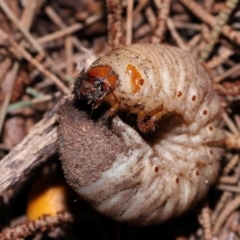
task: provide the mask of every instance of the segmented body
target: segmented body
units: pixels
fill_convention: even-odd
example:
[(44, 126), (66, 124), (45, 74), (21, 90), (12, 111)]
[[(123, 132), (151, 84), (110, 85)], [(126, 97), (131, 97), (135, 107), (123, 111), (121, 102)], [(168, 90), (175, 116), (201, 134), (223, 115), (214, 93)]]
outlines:
[[(121, 128), (120, 137), (127, 149), (125, 152), (116, 154), (116, 159), (101, 175), (99, 179), (86, 186), (82, 186), (76, 189), (79, 194), (93, 203), (94, 207), (101, 212), (118, 220), (135, 222), (143, 225), (160, 222), (184, 212), (206, 193), (209, 188), (216, 180), (218, 173), (224, 135), (223, 131), (219, 126), (221, 113), (219, 98), (213, 89), (209, 75), (206, 71), (190, 54), (172, 46), (148, 44), (134, 44), (127, 47), (118, 49), (94, 62), (81, 79), (80, 83), (76, 83), (75, 94), (81, 98), (86, 98), (97, 107), (101, 102), (108, 102), (112, 107), (113, 111), (119, 110), (137, 114), (138, 118), (139, 128), (143, 130), (154, 127), (154, 131), (144, 139), (133, 129), (118, 119), (113, 120), (113, 125), (117, 128)], [(105, 88), (97, 88), (103, 90), (109, 89), (105, 93), (96, 95), (96, 86), (94, 82), (100, 68), (98, 81), (105, 84)], [(88, 95), (92, 92), (88, 89), (95, 86), (94, 92), (98, 99)], [(115, 80), (106, 85), (107, 78)], [(89, 81), (87, 84), (82, 81)], [(107, 66), (107, 71), (103, 70)]]

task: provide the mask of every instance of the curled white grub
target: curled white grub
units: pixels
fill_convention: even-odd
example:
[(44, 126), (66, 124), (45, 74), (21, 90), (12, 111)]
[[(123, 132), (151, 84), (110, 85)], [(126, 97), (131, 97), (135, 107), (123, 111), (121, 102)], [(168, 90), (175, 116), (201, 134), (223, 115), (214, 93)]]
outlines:
[[(135, 44), (130, 46), (116, 50), (93, 63), (91, 67), (78, 78), (75, 85), (76, 98), (73, 102), (69, 102), (63, 107), (60, 119), (60, 150), (64, 172), (69, 183), (82, 197), (88, 201), (100, 212), (119, 221), (127, 221), (141, 225), (159, 223), (176, 216), (184, 212), (205, 195), (210, 186), (215, 182), (218, 175), (219, 161), (223, 152), (222, 146), (225, 135), (219, 126), (220, 120), (220, 105), (218, 97), (212, 87), (210, 77), (203, 67), (187, 53), (177, 48), (165, 45)], [(118, 112), (125, 112), (131, 114), (136, 114), (138, 128), (140, 133), (117, 117), (113, 117), (110, 128), (105, 120), (106, 115), (114, 115)], [(94, 108), (102, 111), (100, 105), (104, 103), (110, 104), (110, 110), (102, 117), (98, 117), (92, 120), (82, 106), (85, 100)]]

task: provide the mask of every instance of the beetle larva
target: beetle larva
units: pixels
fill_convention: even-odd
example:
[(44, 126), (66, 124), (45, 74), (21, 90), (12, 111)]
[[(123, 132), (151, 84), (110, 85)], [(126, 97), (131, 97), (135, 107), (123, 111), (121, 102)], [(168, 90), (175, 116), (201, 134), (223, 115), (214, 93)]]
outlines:
[[(217, 95), (212, 88), (210, 77), (203, 67), (186, 52), (174, 47), (166, 45), (142, 44), (135, 44), (127, 47), (115, 50), (109, 54), (96, 60), (86, 72), (82, 73), (76, 82), (74, 91), (78, 98), (87, 100), (95, 108), (104, 101), (110, 104), (110, 114), (118, 110), (136, 114), (139, 128), (143, 132), (155, 129), (142, 137), (132, 128), (116, 117), (112, 119), (113, 129), (103, 125), (104, 130), (100, 133), (96, 131), (98, 122), (94, 123), (89, 119), (89, 126), (75, 118), (76, 110), (62, 114), (60, 124), (60, 147), (64, 171), (69, 182), (80, 195), (89, 201), (99, 211), (115, 219), (122, 221), (128, 221), (142, 225), (161, 222), (184, 212), (206, 193), (210, 185), (214, 183), (217, 177), (222, 149), (224, 134), (219, 126), (220, 120), (220, 103)], [(66, 132), (71, 132), (72, 136), (66, 136)], [(94, 139), (94, 143), (90, 142)]]

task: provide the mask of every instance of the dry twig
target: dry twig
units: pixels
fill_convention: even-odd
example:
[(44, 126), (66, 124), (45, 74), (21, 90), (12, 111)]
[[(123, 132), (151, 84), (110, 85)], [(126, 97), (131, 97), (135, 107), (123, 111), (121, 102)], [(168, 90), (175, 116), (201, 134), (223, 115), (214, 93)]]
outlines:
[(45, 161), (51, 156), (57, 152), (57, 145), (56, 147), (57, 139), (57, 126), (58, 115), (56, 112), (60, 104), (58, 103), (52, 113), (47, 114), (45, 118), (44, 118), (32, 128), (28, 135), (24, 139), (23, 141), (12, 149), (10, 153), (3, 158), (0, 163), (1, 174), (0, 177), (0, 196), (8, 189), (16, 183), (22, 179), (22, 177), (29, 173), (37, 166)]
[(123, 42), (122, 37), (123, 37), (122, 18), (121, 16), (122, 12), (122, 5), (120, 0), (107, 0), (108, 20), (108, 44), (109, 48), (113, 48), (112, 49), (120, 46)]
[(213, 234), (216, 235), (219, 231), (221, 227), (226, 220), (229, 215), (236, 209), (240, 206), (240, 196), (238, 196), (233, 199), (234, 200), (229, 201), (228, 205), (225, 207), (219, 216), (216, 220), (216, 221), (213, 228)]
[[(180, 0), (187, 8), (204, 22), (208, 24), (212, 27), (213, 27), (216, 25), (216, 21), (215, 17), (214, 17), (202, 8), (196, 1), (190, 0)], [(222, 29), (222, 33), (228, 38), (234, 42), (238, 44), (240, 44), (240, 34), (231, 27), (229, 25), (225, 25)]]
[(205, 61), (209, 58), (209, 56), (211, 53), (214, 46), (218, 40), (223, 27), (226, 23), (231, 13), (236, 6), (238, 2), (238, 0), (228, 0), (226, 3), (226, 7), (220, 12), (217, 18), (216, 23), (211, 32), (211, 33), (208, 44), (206, 46), (202, 51), (200, 55), (200, 60)]
[[(4, 32), (0, 29), (0, 36), (5, 39), (5, 40), (10, 42), (12, 46), (16, 49), (16, 51), (20, 52), (23, 57), (33, 65), (41, 72), (52, 80), (68, 97), (71, 93), (70, 90), (53, 74), (42, 65), (38, 60), (34, 58), (22, 47), (15, 41), (12, 39)], [(17, 55), (17, 52), (16, 53)]]
[(55, 227), (64, 223), (69, 223), (73, 221), (73, 217), (67, 212), (61, 212), (56, 215), (58, 216), (53, 216), (45, 215), (38, 219), (38, 220), (27, 222), (24, 224), (11, 228), (6, 229), (1, 233), (0, 234), (0, 239), (3, 240), (13, 240), (25, 238), (32, 235), (38, 231), (44, 232), (47, 231), (51, 230)]
[(155, 0), (155, 4), (158, 10), (156, 26), (156, 28), (150, 42), (155, 43), (160, 43), (164, 40), (163, 39), (166, 29), (166, 25), (167, 19), (169, 15), (170, 10), (171, 0), (163, 0), (162, 3), (158, 0)]

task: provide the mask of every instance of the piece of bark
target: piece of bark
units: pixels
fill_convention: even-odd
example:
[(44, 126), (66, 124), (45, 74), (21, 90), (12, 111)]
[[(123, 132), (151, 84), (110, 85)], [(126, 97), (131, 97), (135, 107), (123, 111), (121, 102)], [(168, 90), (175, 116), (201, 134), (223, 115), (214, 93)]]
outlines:
[(4, 157), (0, 162), (0, 197), (7, 190), (29, 173), (35, 168), (44, 162), (57, 152), (57, 142), (58, 134), (57, 130), (58, 120), (58, 109), (61, 104), (59, 101), (51, 112), (47, 113), (41, 121), (34, 125), (27, 136), (17, 145), (11, 150), (9, 154)]

